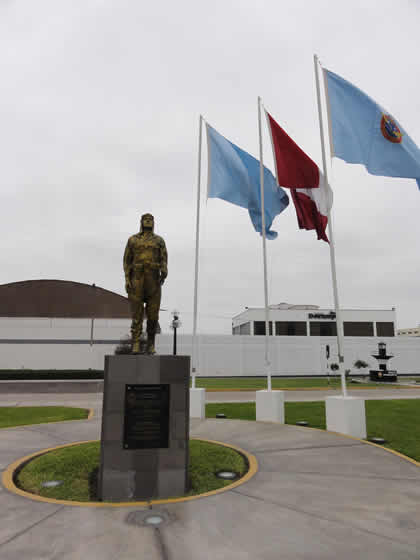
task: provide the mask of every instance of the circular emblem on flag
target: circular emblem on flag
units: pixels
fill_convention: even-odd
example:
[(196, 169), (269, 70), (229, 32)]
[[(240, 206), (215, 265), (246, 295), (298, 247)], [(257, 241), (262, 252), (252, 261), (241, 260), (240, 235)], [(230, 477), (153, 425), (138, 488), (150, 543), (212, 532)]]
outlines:
[(393, 143), (402, 143), (402, 134), (395, 120), (389, 115), (383, 114), (381, 120), (381, 125), (380, 123), (382, 133), (385, 139), (386, 139)]

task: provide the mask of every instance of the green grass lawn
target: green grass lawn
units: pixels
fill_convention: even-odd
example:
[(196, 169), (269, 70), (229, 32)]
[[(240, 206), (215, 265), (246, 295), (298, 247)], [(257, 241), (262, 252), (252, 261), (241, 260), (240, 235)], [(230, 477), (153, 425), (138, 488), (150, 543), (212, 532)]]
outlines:
[[(420, 462), (420, 399), (393, 399), (391, 400), (366, 400), (367, 437), (383, 437), (388, 442), (383, 446), (388, 447)], [(301, 420), (307, 420), (309, 427), (326, 429), (325, 414), (325, 402), (285, 402), (285, 420), (287, 424), (293, 424)], [(224, 413), (230, 419), (255, 420), (255, 403), (211, 403), (206, 405), (206, 417), (215, 417), (216, 413)]]
[(34, 424), (53, 422), (68, 420), (86, 419), (89, 413), (88, 409), (55, 406), (39, 407), (2, 407), (0, 409), (0, 428), (7, 428), (21, 425)]
[[(236, 390), (255, 390), (267, 388), (267, 381), (265, 377), (231, 377), (227, 378), (207, 377), (196, 377), (196, 387), (217, 390), (225, 390), (229, 389)], [(287, 389), (330, 388), (337, 389), (341, 389), (341, 379), (337, 378), (330, 378), (329, 383), (327, 377), (323, 378), (272, 378), (272, 389)], [(351, 388), (395, 388), (399, 385), (392, 385), (385, 383), (351, 383), (349, 379), (347, 382)]]
[[(29, 462), (18, 475), (17, 484), (27, 491), (51, 498), (84, 501), (97, 500), (96, 489), (99, 460), (99, 442), (93, 442), (52, 451)], [(366, 400), (367, 437), (382, 437), (388, 442), (384, 445), (420, 462), (420, 401), (416, 399), (393, 399), (391, 400)], [(188, 495), (193, 495), (220, 488), (230, 483), (214, 476), (217, 470), (234, 470), (242, 476), (247, 471), (247, 465), (242, 455), (228, 448), (195, 440), (190, 440), (190, 463), (189, 467), (191, 487)], [(88, 410), (65, 407), (0, 407), (0, 427), (87, 418)], [(322, 400), (315, 402), (285, 402), (285, 423), (294, 425), (297, 421), (306, 420), (310, 427), (325, 429), (325, 404)], [(255, 403), (210, 403), (206, 405), (206, 417), (215, 417), (216, 413), (224, 413), (228, 419), (255, 420)], [(54, 488), (42, 488), (41, 483), (48, 480), (65, 480), (64, 485)]]
[[(92, 442), (64, 448), (53, 451), (34, 459), (24, 466), (17, 477), (17, 483), (20, 488), (32, 493), (51, 498), (76, 501), (97, 501), (97, 479), (100, 456), (100, 442)], [(190, 451), (189, 472), (191, 488), (187, 495), (194, 495), (221, 488), (232, 482), (220, 479), (214, 474), (220, 470), (228, 470), (237, 472), (242, 477), (248, 470), (247, 462), (242, 455), (230, 448), (198, 440), (190, 440)], [(43, 481), (59, 480), (63, 481), (63, 485), (53, 488), (45, 488), (41, 486)]]

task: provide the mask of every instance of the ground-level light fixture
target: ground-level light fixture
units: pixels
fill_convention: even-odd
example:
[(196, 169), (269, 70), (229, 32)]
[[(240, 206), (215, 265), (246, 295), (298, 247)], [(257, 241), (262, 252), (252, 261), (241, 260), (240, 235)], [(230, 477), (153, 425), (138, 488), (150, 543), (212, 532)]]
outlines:
[(296, 425), (301, 426), (307, 426), (308, 424), (308, 422), (303, 420), (304, 421), (298, 421), (297, 420)]
[(47, 488), (52, 488), (57, 487), (63, 484), (63, 481), (60, 481), (55, 480), (51, 481), (48, 481), (41, 483), (41, 486)]
[(168, 525), (172, 520), (171, 516), (168, 511), (161, 509), (157, 509), (155, 510), (146, 510), (148, 511), (140, 510), (132, 511), (127, 515), (126, 520), (128, 524), (137, 526), (155, 528)]
[(239, 474), (233, 471), (222, 470), (215, 473), (217, 477), (226, 480), (233, 480), (237, 478), (238, 478)]
[(216, 413), (215, 417), (218, 418), (226, 418), (226, 415), (223, 413)]
[(373, 443), (381, 445), (387, 442), (386, 441), (384, 438), (378, 437), (371, 437), (373, 438), (369, 438), (369, 441)]
[(144, 523), (147, 525), (154, 526), (159, 525), (165, 520), (159, 515), (150, 515), (144, 519)]

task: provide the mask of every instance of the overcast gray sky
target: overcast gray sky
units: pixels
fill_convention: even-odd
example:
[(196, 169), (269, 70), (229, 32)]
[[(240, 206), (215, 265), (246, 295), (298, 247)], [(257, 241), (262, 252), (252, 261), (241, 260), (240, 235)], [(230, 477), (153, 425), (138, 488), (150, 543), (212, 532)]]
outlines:
[[(0, 0), (0, 227), (2, 264), (0, 283), (43, 278), (54, 278), (90, 283), (124, 294), (122, 256), (128, 236), (138, 231), (139, 216), (146, 211), (155, 214), (156, 232), (164, 237), (169, 251), (169, 276), (164, 286), (162, 308), (180, 310), (184, 332), (190, 332), (192, 323), (198, 124), (199, 113), (222, 134), (258, 158), (257, 98), (260, 94), (269, 112), (319, 165), (321, 158), (312, 54), (317, 53), (325, 66), (361, 88), (396, 117), (420, 146), (419, 39), (420, 3), (415, 0), (292, 1), (274, 0), (143, 2), (136, 0)], [(370, 176), (363, 168), (334, 159), (332, 168), (333, 212), (339, 292), (342, 307), (396, 308), (398, 327), (416, 326), (420, 321), (419, 274), (420, 193), (414, 180)], [(199, 331), (230, 333), (230, 318), (248, 306), (264, 306), (261, 237), (254, 231), (246, 210), (213, 198), (202, 205)], [(333, 304), (328, 244), (317, 240), (315, 232), (298, 229), (293, 203), (272, 223), (279, 236), (268, 244), (270, 302), (312, 303), (327, 307)], [(264, 130), (265, 164), (273, 170), (268, 133)], [(169, 313), (161, 313), (162, 328), (167, 331)], [(206, 167), (203, 159), (203, 194), (206, 187)]]

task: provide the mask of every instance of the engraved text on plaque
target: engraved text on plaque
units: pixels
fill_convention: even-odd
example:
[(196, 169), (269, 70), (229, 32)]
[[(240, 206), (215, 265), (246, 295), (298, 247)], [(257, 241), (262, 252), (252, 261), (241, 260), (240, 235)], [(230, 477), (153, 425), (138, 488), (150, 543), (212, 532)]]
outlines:
[(126, 384), (125, 397), (124, 430), (123, 449), (130, 449), (168, 448), (169, 430), (169, 384), (152, 384), (148, 385), (138, 384)]

